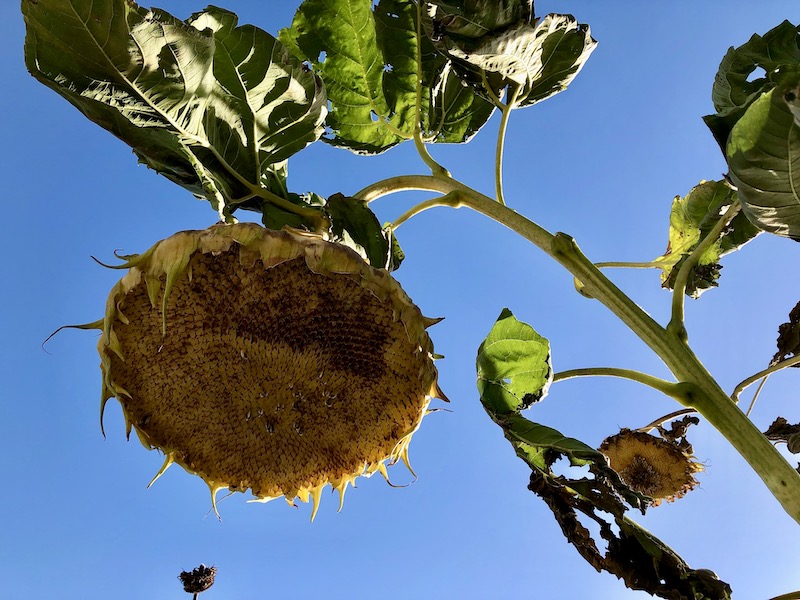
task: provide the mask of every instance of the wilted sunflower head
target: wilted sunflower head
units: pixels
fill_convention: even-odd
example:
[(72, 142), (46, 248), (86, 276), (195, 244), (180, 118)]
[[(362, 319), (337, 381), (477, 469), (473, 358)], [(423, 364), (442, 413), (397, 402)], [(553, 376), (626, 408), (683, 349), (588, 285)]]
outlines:
[(652, 498), (656, 506), (663, 500), (672, 501), (683, 496), (700, 484), (694, 477), (695, 473), (703, 470), (702, 466), (685, 453), (674, 443), (641, 431), (622, 429), (620, 433), (605, 439), (599, 449), (608, 459), (610, 465), (630, 488)]
[(219, 490), (252, 491), (256, 500), (265, 501), (284, 496), (288, 502), (313, 500), (312, 520), (324, 485), (329, 484), (340, 493), (340, 509), (346, 487), (360, 476), (380, 472), (386, 477), (385, 462), (408, 461), (408, 443), (425, 414), (432, 395), (440, 397), (430, 338), (424, 330), (436, 320), (426, 319), (388, 272), (370, 267), (354, 251), (312, 235), (289, 230), (273, 231), (254, 224), (235, 224), (177, 233), (140, 255), (125, 257), (128, 273), (114, 286), (109, 297), (99, 346), (103, 375), (103, 406), (113, 396), (121, 403), (129, 436), (132, 427), (146, 447), (161, 449), (167, 458), (156, 479), (174, 462), (205, 480), (214, 498)]

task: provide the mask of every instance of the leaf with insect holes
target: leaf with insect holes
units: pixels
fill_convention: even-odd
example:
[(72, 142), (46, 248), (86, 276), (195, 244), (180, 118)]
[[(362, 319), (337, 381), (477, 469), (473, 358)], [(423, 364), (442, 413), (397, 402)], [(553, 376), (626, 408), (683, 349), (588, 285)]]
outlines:
[(401, 142), (412, 134), (414, 109), (416, 102), (416, 74), (415, 47), (412, 43), (408, 12), (415, 9), (413, 3), (404, 3), (398, 17), (403, 22), (397, 27), (405, 36), (382, 36), (383, 46), (379, 45), (378, 30), (371, 0), (305, 0), (297, 10), (291, 27), (280, 31), (279, 38), (296, 56), (309, 61), (325, 83), (331, 110), (327, 120), (330, 133), (323, 138), (330, 143), (364, 154), (380, 153)]
[(550, 351), (549, 342), (528, 325), (517, 320), (509, 310), (505, 307), (479, 349), (476, 364), (478, 379), (477, 383), (481, 401), (489, 414), (494, 418), (522, 411), (545, 396), (553, 376), (550, 360)]
[(462, 143), (471, 138), (489, 118), (494, 107), (457, 84), (445, 58), (437, 54), (428, 38), (417, 36), (417, 4), (400, 0), (381, 0), (376, 4), (369, 0), (305, 0), (297, 11), (291, 27), (281, 31), (280, 38), (296, 56), (309, 62), (325, 83), (331, 109), (326, 122), (327, 132), (322, 140), (360, 154), (380, 153), (412, 137), (417, 117), (417, 85), (421, 75), (420, 127), (426, 142)]

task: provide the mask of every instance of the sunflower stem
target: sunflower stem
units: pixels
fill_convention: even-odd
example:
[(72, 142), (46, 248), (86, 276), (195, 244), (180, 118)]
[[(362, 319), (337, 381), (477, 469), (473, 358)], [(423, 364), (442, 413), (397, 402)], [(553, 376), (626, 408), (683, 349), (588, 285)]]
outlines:
[[(800, 475), (726, 394), (685, 342), (685, 338), (668, 331), (654, 320), (605, 276), (580, 250), (573, 238), (563, 233), (552, 234), (534, 222), (448, 176), (401, 176), (380, 182), (359, 192), (366, 201), (407, 189), (425, 189), (445, 194), (458, 192), (451, 206), (467, 207), (486, 216), (528, 240), (568, 270), (592, 298), (602, 303), (658, 355), (680, 383), (684, 384), (683, 406), (692, 407), (725, 437), (760, 477), (789, 515), (800, 524)], [(673, 313), (672, 329), (682, 322), (682, 306), (679, 320)], [(720, 231), (727, 222), (724, 216), (718, 224)], [(728, 220), (735, 214), (730, 208), (726, 213)]]
[(503, 158), (505, 142), (509, 118), (512, 111), (515, 107), (515, 105), (519, 91), (519, 87), (514, 87), (506, 103), (496, 102), (501, 112), (501, 119), (498, 132), (495, 157), (495, 190), (496, 200), (502, 205), (506, 205), (503, 188)]

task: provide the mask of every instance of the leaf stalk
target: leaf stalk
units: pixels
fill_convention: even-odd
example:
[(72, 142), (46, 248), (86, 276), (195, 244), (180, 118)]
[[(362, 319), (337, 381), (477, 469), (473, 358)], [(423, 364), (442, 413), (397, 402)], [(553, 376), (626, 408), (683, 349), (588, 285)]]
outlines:
[(666, 330), (685, 342), (689, 339), (685, 326), (685, 295), (690, 275), (704, 253), (710, 246), (718, 241), (724, 229), (741, 209), (741, 205), (737, 198), (727, 209), (715, 225), (687, 258), (678, 272), (673, 289), (672, 304), (672, 316)]
[(690, 383), (678, 382), (671, 382), (634, 370), (609, 367), (594, 367), (569, 370), (554, 374), (553, 383), (578, 377), (597, 376), (606, 376), (627, 379), (650, 387), (676, 400), (685, 406), (692, 395)]

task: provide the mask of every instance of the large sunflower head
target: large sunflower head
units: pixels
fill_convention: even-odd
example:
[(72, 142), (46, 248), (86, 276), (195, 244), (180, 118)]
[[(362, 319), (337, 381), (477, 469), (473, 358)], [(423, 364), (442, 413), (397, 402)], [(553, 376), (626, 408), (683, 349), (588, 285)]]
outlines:
[(284, 496), (288, 502), (312, 500), (315, 515), (322, 489), (329, 484), (340, 493), (340, 508), (346, 487), (359, 476), (386, 471), (386, 464), (402, 459), (408, 466), (408, 445), (433, 396), (440, 396), (431, 340), (424, 329), (436, 321), (424, 317), (388, 272), (370, 267), (352, 249), (292, 230), (273, 231), (254, 224), (235, 224), (177, 233), (140, 255), (125, 257), (128, 272), (110, 291), (99, 347), (103, 376), (102, 405), (114, 396), (122, 406), (128, 434), (133, 429), (146, 447), (162, 449), (167, 459), (156, 478), (173, 462), (204, 479), (212, 493), (212, 503), (218, 490), (251, 491), (256, 500), (265, 501)]
[(617, 434), (605, 439), (599, 449), (608, 459), (610, 465), (630, 488), (652, 498), (657, 506), (662, 500), (672, 501), (683, 496), (699, 484), (693, 475), (704, 469), (690, 455), (683, 451), (677, 444), (641, 431), (623, 429)]

